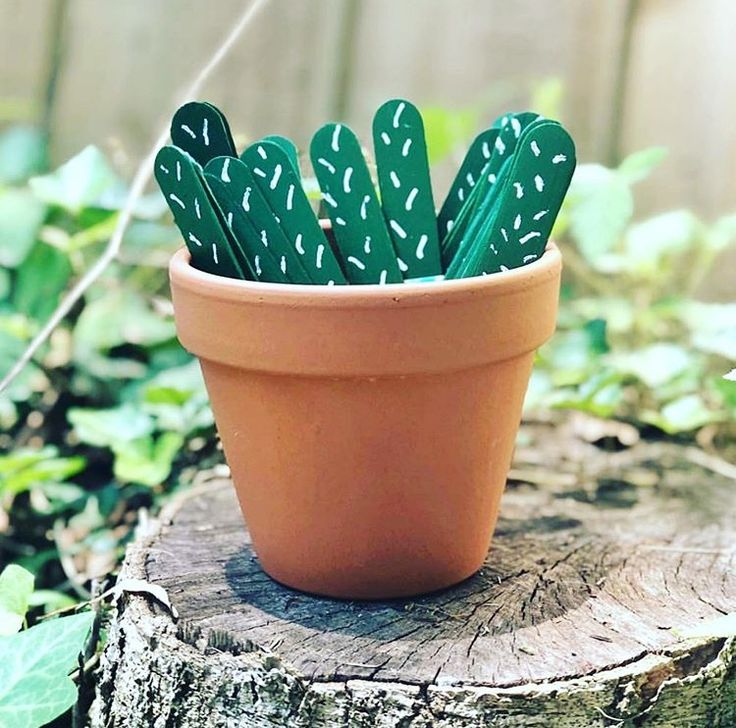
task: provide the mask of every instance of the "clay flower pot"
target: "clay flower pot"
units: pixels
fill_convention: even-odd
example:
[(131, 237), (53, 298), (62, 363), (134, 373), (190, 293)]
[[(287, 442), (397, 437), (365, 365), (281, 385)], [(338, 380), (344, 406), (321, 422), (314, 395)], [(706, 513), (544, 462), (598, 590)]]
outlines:
[(413, 595), (450, 586), (472, 575), (486, 558), (508, 470), (535, 349), (552, 335), (555, 324), (561, 267), (560, 251), (550, 244), (541, 259), (518, 269), (483, 277), (428, 283), (329, 287), (249, 282), (210, 275), (192, 268), (184, 248), (172, 257), (170, 272), (177, 329), (182, 344), (199, 358), (235, 486), (262, 568), (277, 581), (304, 591), (337, 597), (378, 599)]

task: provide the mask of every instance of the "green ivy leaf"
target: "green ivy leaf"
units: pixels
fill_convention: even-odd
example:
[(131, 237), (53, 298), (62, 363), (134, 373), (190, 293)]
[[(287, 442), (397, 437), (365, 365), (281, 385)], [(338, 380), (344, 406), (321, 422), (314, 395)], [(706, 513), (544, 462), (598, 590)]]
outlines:
[(723, 414), (710, 409), (699, 394), (689, 394), (672, 401), (662, 408), (660, 412), (649, 411), (642, 413), (641, 420), (659, 428), (668, 434), (675, 434), (692, 431), (712, 422), (718, 422), (723, 420)]
[(99, 149), (90, 145), (50, 174), (34, 177), (29, 180), (29, 185), (37, 197), (45, 202), (62, 208), (74, 215), (79, 214), (85, 207), (94, 207), (100, 205), (105, 194), (109, 194), (122, 186), (122, 182)]
[(614, 367), (620, 372), (633, 375), (651, 389), (658, 388), (682, 374), (694, 365), (692, 356), (681, 346), (670, 343), (657, 343), (635, 351), (612, 354), (607, 359), (607, 363)]
[(0, 266), (12, 268), (16, 267), (23, 262), (30, 251), (35, 241), (46, 214), (46, 206), (26, 189), (6, 189), (0, 191)]
[(85, 458), (79, 457), (59, 457), (57, 448), (50, 445), (39, 450), (20, 448), (7, 455), (0, 456), (0, 493), (9, 493), (15, 495), (40, 485), (48, 483), (57, 483), (83, 470), (86, 464)]
[(165, 432), (154, 441), (152, 437), (145, 437), (130, 441), (117, 443), (113, 447), (115, 454), (114, 473), (117, 479), (123, 482), (130, 482), (153, 487), (165, 481), (171, 473), (172, 464), (185, 439), (178, 433), (172, 432)]
[(71, 268), (67, 256), (51, 246), (38, 241), (17, 271), (13, 293), (13, 303), (16, 311), (23, 313), (35, 320), (45, 320), (57, 306), (60, 295), (65, 289), (71, 274)]
[(34, 576), (27, 570), (15, 564), (10, 564), (4, 568), (0, 576), (0, 636), (5, 636), (17, 633), (22, 627), (29, 604), (29, 598), (34, 588)]
[(619, 166), (618, 171), (629, 184), (633, 184), (644, 179), (649, 176), (654, 169), (661, 164), (668, 154), (668, 150), (663, 147), (651, 147), (633, 153), (624, 159)]
[(15, 728), (38, 728), (64, 713), (76, 700), (77, 690), (69, 675), (76, 665), (77, 656), (82, 649), (93, 620), (91, 611), (44, 622), (12, 636), (0, 637), (0, 725)]
[(132, 405), (127, 403), (115, 408), (105, 409), (90, 409), (72, 408), (67, 412), (67, 417), (81, 441), (87, 444), (100, 447), (112, 447), (144, 437), (152, 433), (154, 428), (154, 424), (152, 418)]

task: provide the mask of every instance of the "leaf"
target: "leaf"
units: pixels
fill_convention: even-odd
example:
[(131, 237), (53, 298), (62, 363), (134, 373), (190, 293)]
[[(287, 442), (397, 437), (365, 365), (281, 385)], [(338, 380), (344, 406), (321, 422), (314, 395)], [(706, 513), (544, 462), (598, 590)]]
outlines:
[(37, 242), (30, 254), (18, 269), (12, 298), (15, 309), (35, 320), (45, 320), (57, 306), (60, 295), (66, 288), (71, 272), (71, 267), (65, 254), (44, 243)]
[(644, 179), (649, 176), (654, 169), (661, 164), (664, 159), (668, 156), (668, 150), (663, 147), (651, 147), (633, 153), (624, 159), (619, 166), (618, 171), (629, 184), (633, 184)]
[(47, 621), (14, 635), (0, 638), (0, 725), (15, 728), (38, 728), (64, 713), (76, 700), (77, 690), (69, 675), (76, 665), (77, 656), (83, 647), (94, 617), (93, 613), (87, 612), (71, 616)]
[(183, 444), (184, 440), (180, 433), (170, 432), (164, 432), (155, 441), (149, 436), (130, 441), (115, 443), (112, 448), (115, 454), (114, 473), (116, 478), (123, 482), (130, 482), (153, 487), (163, 483), (170, 474), (173, 461)]
[(679, 398), (669, 403), (659, 412), (648, 411), (641, 414), (641, 420), (661, 429), (668, 434), (677, 434), (683, 432), (689, 432), (710, 423), (720, 421), (724, 418), (721, 413), (710, 410), (701, 396), (697, 394), (690, 394)]
[(19, 189), (6, 189), (0, 191), (0, 265), (5, 267), (14, 268), (23, 262), (33, 246), (46, 213), (46, 206), (27, 190)]
[(87, 444), (100, 447), (110, 447), (135, 440), (153, 433), (154, 425), (152, 418), (135, 407), (127, 403), (115, 408), (105, 409), (92, 409), (70, 408), (67, 414), (67, 418), (74, 428), (80, 440)]
[(731, 246), (736, 240), (736, 214), (732, 214), (721, 218), (709, 229), (704, 237), (705, 243), (714, 251), (719, 252)]
[(480, 124), (479, 112), (473, 108), (469, 108), (453, 110), (435, 106), (421, 108), (420, 112), (424, 123), (425, 135), (429, 163), (432, 165), (437, 163), (459, 148), (465, 148)]
[(549, 401), (549, 405), (556, 409), (573, 409), (604, 418), (608, 418), (617, 413), (624, 400), (624, 392), (618, 373), (605, 370), (592, 376), (575, 389), (563, 389), (556, 393)]
[(29, 598), (34, 588), (34, 576), (27, 570), (15, 564), (10, 564), (4, 568), (0, 575), (0, 636), (5, 636), (17, 633), (22, 627), (29, 604)]
[(105, 206), (101, 204), (105, 194), (110, 194), (123, 184), (99, 148), (90, 145), (53, 172), (43, 176), (32, 177), (29, 181), (29, 185), (38, 198), (49, 204), (63, 208), (72, 214), (77, 215), (86, 207)]
[(83, 470), (86, 464), (85, 458), (79, 457), (58, 457), (58, 450), (51, 445), (38, 450), (20, 448), (7, 455), (0, 456), (0, 493), (9, 493), (14, 495), (45, 483), (57, 483)]
[(705, 303), (694, 301), (686, 301), (678, 307), (677, 316), (687, 325), (691, 332), (691, 342), (694, 347), (705, 352), (718, 355), (731, 360), (736, 360), (736, 303)]
[(634, 351), (614, 354), (607, 358), (607, 362), (621, 372), (633, 375), (649, 387), (654, 389), (663, 385), (680, 375), (693, 366), (692, 356), (681, 346), (669, 343), (658, 343)]
[(25, 181), (30, 175), (40, 172), (45, 167), (47, 160), (46, 140), (42, 132), (34, 127), (17, 125), (9, 128), (0, 135), (0, 183), (15, 184)]
[(604, 272), (612, 268), (608, 258), (622, 238), (633, 213), (633, 198), (629, 184), (626, 179), (615, 171), (596, 164), (580, 165), (574, 174), (568, 194), (565, 209), (571, 232), (579, 250), (591, 266)]
[(53, 590), (41, 589), (37, 589), (29, 596), (28, 603), (29, 607), (44, 607), (45, 612), (49, 612), (74, 606), (77, 602), (71, 597), (63, 592)]

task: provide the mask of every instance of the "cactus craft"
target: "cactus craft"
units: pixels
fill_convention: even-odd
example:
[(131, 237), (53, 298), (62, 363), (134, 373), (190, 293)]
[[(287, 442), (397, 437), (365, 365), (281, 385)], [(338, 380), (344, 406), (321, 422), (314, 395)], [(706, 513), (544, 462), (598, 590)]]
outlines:
[(217, 108), (210, 104), (202, 102), (192, 102), (180, 107), (173, 117), (170, 131), (173, 144), (188, 153), (203, 167), (212, 159), (219, 156), (237, 156), (228, 124), (224, 116)]
[(472, 142), (451, 185), (446, 198), (437, 216), (437, 224), (440, 241), (449, 233), (462, 207), (482, 173), (485, 166), (490, 160), (494, 143), (499, 132), (498, 128), (491, 128), (481, 132)]
[(448, 273), (448, 277), (465, 277), (491, 273), (516, 268), (538, 259), (543, 251), (569, 185), (575, 166), (575, 146), (568, 133), (557, 122), (543, 121), (529, 126), (521, 136), (514, 157), (510, 160), (492, 213), (482, 227), (473, 246), (473, 250), (457, 273)]
[(359, 143), (352, 130), (341, 124), (326, 124), (315, 133), (310, 146), (310, 156), (330, 218), (346, 275), (351, 283), (399, 283), (403, 280), (375, 191)]
[[(295, 283), (308, 283), (313, 282), (293, 246), (284, 234), (271, 208), (256, 182), (254, 173), (240, 159), (228, 157), (219, 157), (210, 161), (205, 168), (205, 173), (218, 179), (227, 187), (228, 195), (225, 200), (227, 213), (233, 213), (233, 224), (236, 205), (244, 212), (257, 235), (256, 241), (251, 239), (247, 249), (255, 254), (259, 241), (262, 255), (257, 262), (255, 257), (249, 258), (258, 276), (258, 264), (264, 272), (264, 258), (271, 258), (277, 263), (286, 279)], [(221, 192), (221, 185), (215, 183), (218, 192)]]
[(209, 196), (203, 180), (201, 168), (187, 153), (174, 146), (165, 146), (157, 154), (154, 170), (156, 179), (173, 214), (175, 222), (181, 231), (191, 255), (192, 265), (206, 272), (232, 278), (244, 278), (251, 272), (246, 260), (238, 254), (238, 248), (216, 206)]
[[(285, 152), (292, 167), (298, 177), (301, 178), (301, 172), (299, 162), (299, 155), (297, 147), (291, 139), (280, 135), (268, 135), (259, 140), (262, 142), (269, 142), (277, 145)], [(245, 162), (244, 155), (248, 150), (247, 148), (241, 155), (241, 159)]]
[(435, 275), (442, 272), (439, 243), (429, 171), (423, 121), (415, 105), (401, 99), (386, 101), (376, 112), (373, 122), (373, 136), (378, 180), (381, 193), (381, 204), (396, 254), (405, 264), (404, 279)]
[(331, 285), (348, 283), (324, 233), (320, 227), (299, 179), (290, 162), (290, 158), (283, 145), (265, 139), (246, 148), (241, 157), (253, 174), (253, 178), (277, 219), (280, 227), (314, 283)]

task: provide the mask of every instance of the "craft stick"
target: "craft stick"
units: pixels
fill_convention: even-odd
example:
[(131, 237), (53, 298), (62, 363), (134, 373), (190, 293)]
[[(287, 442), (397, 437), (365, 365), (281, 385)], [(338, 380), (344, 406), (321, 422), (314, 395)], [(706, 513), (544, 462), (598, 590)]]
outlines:
[(217, 108), (210, 104), (203, 102), (190, 102), (179, 108), (172, 119), (171, 128), (171, 138), (174, 145), (187, 152), (203, 167), (212, 159), (219, 156), (237, 156), (234, 143), (225, 117)]
[(310, 155), (332, 225), (343, 269), (350, 283), (397, 283), (403, 280), (377, 197), (358, 140), (349, 128), (341, 124), (326, 124), (315, 133), (310, 146)]
[(301, 178), (301, 172), (299, 162), (299, 155), (297, 147), (291, 139), (280, 135), (268, 135), (262, 138), (261, 142), (270, 142), (275, 144), (281, 148), (286, 154), (298, 178)]
[[(260, 242), (260, 253), (258, 263), (262, 271), (261, 275), (268, 275), (269, 268), (267, 259), (271, 258), (278, 266), (286, 279), (295, 283), (309, 283), (313, 282), (293, 246), (284, 234), (266, 199), (262, 193), (251, 170), (240, 159), (228, 157), (219, 157), (210, 161), (205, 168), (205, 173), (214, 176), (226, 185), (229, 199), (228, 212), (232, 212), (234, 225), (235, 204), (246, 215)], [(252, 232), (246, 249), (257, 273), (255, 254), (259, 249), (258, 244), (253, 245)], [(239, 230), (246, 236), (248, 230), (240, 224)], [(215, 184), (216, 189), (220, 190), (220, 185)]]
[(210, 198), (203, 180), (202, 170), (189, 154), (174, 146), (165, 146), (158, 153), (155, 161), (154, 174), (190, 252), (193, 266), (206, 272), (232, 278), (252, 277), (252, 271), (228, 229), (219, 209)]
[(378, 179), (381, 195), (381, 204), (395, 251), (400, 259), (406, 264), (405, 279), (435, 275), (442, 272), (439, 243), (423, 123), (418, 109), (409, 102), (398, 98), (385, 102), (376, 112), (373, 122), (373, 137)]

